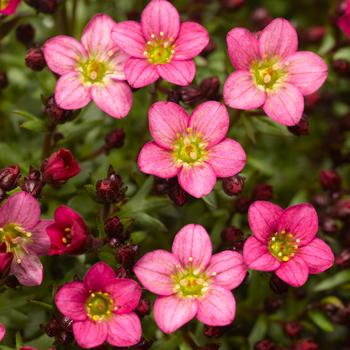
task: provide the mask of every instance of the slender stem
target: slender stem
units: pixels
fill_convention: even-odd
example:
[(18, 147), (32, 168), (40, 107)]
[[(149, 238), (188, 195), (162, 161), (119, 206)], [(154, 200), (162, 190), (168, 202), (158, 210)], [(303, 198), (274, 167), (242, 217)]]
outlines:
[(46, 159), (50, 154), (52, 150), (53, 144), (53, 137), (55, 133), (56, 127), (56, 125), (55, 124), (51, 124), (50, 126), (49, 124), (48, 130), (45, 136), (43, 144), (42, 153), (42, 159)]
[(199, 347), (198, 346), (194, 341), (188, 331), (184, 331), (183, 333), (183, 337), (184, 339), (187, 343), (192, 349), (193, 350), (199, 350)]
[(71, 34), (73, 35), (75, 34), (75, 30), (76, 18), (77, 10), (78, 0), (73, 0), (72, 8), (71, 25)]

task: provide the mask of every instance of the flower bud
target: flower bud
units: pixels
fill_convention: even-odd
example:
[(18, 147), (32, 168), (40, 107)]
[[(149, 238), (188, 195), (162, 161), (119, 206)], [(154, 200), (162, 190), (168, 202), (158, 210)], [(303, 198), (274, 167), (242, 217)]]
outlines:
[(27, 23), (28, 24), (23, 24), (19, 25), (16, 29), (16, 39), (25, 46), (28, 47), (32, 46), (35, 36), (35, 30), (33, 26), (31, 24)]
[(118, 174), (117, 175), (111, 167), (110, 169), (107, 178), (97, 181), (96, 186), (96, 194), (99, 201), (103, 203), (116, 203), (122, 201), (125, 197), (126, 188), (123, 183), (122, 178)]
[(243, 197), (238, 198), (235, 203), (235, 209), (240, 213), (245, 213), (247, 212), (249, 207), (251, 203), (251, 201), (247, 196), (243, 196)]
[(275, 313), (283, 304), (283, 303), (282, 299), (275, 296), (265, 299), (264, 306), (265, 311), (269, 314)]
[(340, 190), (341, 186), (342, 179), (341, 178), (337, 172), (333, 170), (322, 170), (320, 173), (320, 182), (324, 190), (327, 190), (331, 192), (337, 192)]
[(55, 13), (58, 7), (59, 1), (57, 0), (26, 0), (27, 4), (35, 9), (39, 12), (45, 13), (47, 14), (51, 14)]
[(341, 59), (337, 59), (332, 62), (332, 63), (334, 71), (341, 76), (345, 76), (346, 77), (350, 76), (350, 64), (347, 60)]
[(227, 195), (232, 196), (237, 195), (241, 193), (244, 187), (245, 182), (245, 178), (243, 176), (239, 175), (235, 175), (230, 177), (222, 179), (222, 187), (224, 191)]
[(264, 339), (264, 340), (259, 341), (255, 344), (254, 349), (255, 350), (274, 350), (276, 349), (275, 345), (272, 341), (268, 339)]
[(172, 90), (167, 93), (167, 101), (179, 104), (181, 100), (181, 95), (179, 91), (175, 90)]
[(32, 48), (27, 51), (27, 53), (25, 57), (25, 62), (28, 68), (32, 69), (34, 71), (41, 71), (46, 67), (46, 63), (43, 52), (41, 48)]
[(215, 43), (211, 37), (210, 37), (207, 45), (200, 54), (201, 56), (206, 57), (216, 50), (217, 47)]
[(341, 219), (346, 220), (350, 218), (350, 200), (348, 199), (346, 200), (339, 200), (334, 206), (332, 210), (333, 214), (338, 218)]
[(220, 346), (219, 344), (210, 344), (199, 348), (199, 350), (219, 350)]
[(288, 129), (290, 132), (297, 136), (305, 136), (309, 134), (309, 123), (306, 115), (304, 114), (298, 124), (297, 124), (293, 126), (289, 126)]
[(30, 166), (29, 172), (29, 176), (25, 177), (23, 182), (20, 187), (24, 191), (29, 193), (33, 196), (37, 198), (40, 197), (43, 186), (43, 184), (40, 171)]
[(288, 290), (288, 284), (287, 284), (274, 274), (273, 274), (270, 279), (269, 285), (273, 292), (277, 294), (285, 294)]
[(220, 98), (219, 93), (220, 85), (220, 81), (218, 77), (216, 76), (212, 76), (202, 80), (199, 87), (206, 100), (219, 100)]
[(50, 96), (46, 102), (45, 108), (45, 112), (50, 118), (54, 125), (55, 124), (62, 124), (73, 119), (74, 118), (74, 114), (73, 112), (69, 110), (65, 110), (59, 107), (56, 102), (54, 96)]
[(119, 278), (126, 278), (128, 277), (128, 273), (126, 269), (122, 266), (121, 266), (115, 270), (116, 277)]
[(220, 1), (222, 5), (222, 6), (226, 8), (235, 10), (240, 8), (241, 7), (245, 4), (245, 0), (222, 0)]
[(119, 244), (125, 242), (129, 237), (128, 233), (124, 230), (123, 224), (118, 216), (114, 216), (107, 219), (104, 226), (105, 232), (108, 237), (116, 239)]
[(227, 226), (221, 233), (221, 238), (225, 247), (235, 250), (239, 251), (243, 249), (244, 241), (243, 236), (243, 232), (239, 229), (232, 226)]
[(150, 314), (150, 303), (147, 299), (143, 298), (144, 299), (141, 299), (139, 304), (136, 308), (135, 311), (141, 318), (145, 316)]
[(318, 348), (317, 342), (316, 344), (312, 339), (304, 339), (300, 341), (293, 345), (291, 349), (294, 350), (318, 350), (319, 346)]
[(122, 128), (118, 128), (118, 129), (113, 130), (106, 135), (105, 140), (105, 149), (107, 153), (107, 154), (113, 149), (121, 148), (124, 144), (125, 136), (124, 130)]
[(305, 43), (317, 43), (321, 41), (324, 37), (326, 33), (326, 30), (324, 26), (314, 26), (312, 27), (311, 27), (301, 31), (301, 41)]
[(0, 70), (0, 90), (6, 88), (8, 84), (8, 81), (7, 76), (5, 72), (1, 72)]
[(342, 268), (349, 268), (350, 266), (350, 249), (346, 249), (342, 251), (341, 252), (335, 259), (335, 263)]
[[(318, 91), (315, 92), (309, 95), (305, 96), (305, 109), (311, 109), (321, 100), (322, 96), (320, 92)], [(301, 134), (296, 134), (299, 135), (307, 135), (308, 133), (308, 123), (305, 123), (305, 118), (307, 122), (306, 114), (305, 116), (304, 114), (301, 120), (303, 123), (300, 122), (296, 125), (300, 127), (298, 128), (304, 129), (306, 128), (307, 133)], [(293, 133), (293, 127), (289, 127), (288, 129)], [(304, 125), (304, 128), (300, 128), (303, 127)]]
[(163, 195), (167, 194), (171, 186), (174, 181), (174, 179), (164, 179), (156, 177), (155, 176), (154, 191), (157, 195)]
[(169, 198), (173, 201), (174, 204), (178, 206), (182, 206), (186, 204), (188, 197), (188, 196), (187, 192), (183, 190), (181, 186), (178, 184), (177, 179), (169, 189), (168, 194)]
[(139, 251), (139, 246), (137, 245), (130, 244), (126, 244), (117, 248), (116, 257), (117, 262), (121, 264), (124, 267), (129, 269), (132, 268), (135, 262), (136, 257)]
[(141, 338), (140, 342), (132, 347), (133, 350), (149, 350), (152, 346), (154, 341), (143, 338)]
[(223, 336), (225, 333), (229, 328), (229, 326), (209, 326), (205, 325), (204, 330), (204, 335), (210, 338), (217, 338)]
[(20, 174), (20, 170), (18, 165), (12, 165), (14, 166), (9, 166), (0, 170), (0, 188), (5, 191), (5, 192), (10, 191), (17, 187), (18, 183), (18, 180), (21, 175)]
[(7, 195), (5, 191), (4, 190), (0, 188), (0, 202), (7, 198)]
[(262, 30), (264, 28), (272, 21), (272, 17), (270, 15), (268, 11), (265, 7), (259, 6), (254, 9), (251, 15), (251, 19), (254, 25), (258, 30)]
[(267, 184), (257, 184), (254, 189), (252, 195), (252, 201), (259, 201), (257, 200), (267, 201), (271, 200), (273, 196), (273, 189), (271, 185)]
[(300, 334), (302, 330), (301, 325), (299, 322), (293, 321), (289, 321), (291, 322), (286, 322), (283, 327), (284, 331), (289, 337), (294, 338), (298, 337)]

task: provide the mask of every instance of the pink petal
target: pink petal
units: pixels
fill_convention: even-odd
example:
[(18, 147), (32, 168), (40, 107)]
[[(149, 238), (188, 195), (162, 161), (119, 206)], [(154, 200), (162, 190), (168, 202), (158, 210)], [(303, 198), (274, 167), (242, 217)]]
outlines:
[(238, 173), (243, 169), (246, 162), (246, 155), (241, 145), (237, 142), (231, 139), (227, 138), (221, 142), (213, 147), (209, 149), (208, 157), (208, 161), (214, 170), (217, 177), (229, 177), (234, 175)]
[(209, 35), (207, 31), (204, 27), (197, 23), (193, 22), (185, 22), (181, 24), (179, 35), (175, 43), (175, 54), (173, 58), (176, 60), (187, 60), (191, 59), (200, 54), (203, 49), (208, 45), (209, 39)]
[(2, 341), (5, 336), (6, 332), (6, 330), (5, 326), (1, 323), (0, 324), (0, 342)]
[(237, 69), (249, 70), (251, 62), (259, 58), (259, 43), (256, 35), (243, 28), (233, 28), (227, 35), (226, 41), (227, 41), (229, 55), (233, 66)]
[(129, 84), (134, 88), (140, 88), (149, 85), (153, 83), (158, 79), (159, 79), (159, 75), (155, 66), (151, 64), (145, 59), (129, 58), (125, 66), (125, 74)]
[(174, 142), (178, 138), (179, 134), (187, 133), (187, 129), (189, 120), (188, 116), (186, 112), (182, 107), (175, 103), (171, 102), (157, 102), (152, 105), (148, 113), (149, 115), (149, 126), (150, 132), (153, 138), (157, 144), (167, 149), (173, 149)]
[(177, 267), (180, 263), (176, 256), (164, 250), (155, 250), (154, 252), (148, 253), (141, 258), (134, 267), (134, 271), (138, 279), (146, 289), (155, 294), (165, 296), (172, 295), (174, 292), (174, 284), (171, 276), (177, 271)]
[(280, 217), (283, 211), (282, 208), (270, 202), (264, 201), (256, 201), (250, 205), (248, 212), (248, 217), (249, 225), (255, 237), (263, 243), (267, 243), (268, 240), (272, 234), (277, 232), (277, 224)]
[[(345, 14), (341, 17), (339, 19), (337, 23), (340, 29), (349, 37), (350, 37), (350, 11), (348, 10), (347, 10)], [(348, 1), (347, 6), (348, 9), (350, 7), (349, 2)]]
[(212, 256), (212, 245), (211, 240), (209, 235), (203, 226), (199, 225), (192, 224), (188, 224), (181, 229), (176, 235), (173, 242), (172, 251), (174, 255), (178, 258), (183, 267), (191, 266), (203, 272), (208, 265)]
[(67, 226), (71, 226), (74, 222), (75, 221), (80, 221), (81, 223), (82, 219), (81, 216), (75, 211), (69, 207), (64, 205), (61, 205), (55, 210), (54, 217), (56, 223), (62, 224)]
[(174, 60), (169, 63), (158, 65), (156, 67), (159, 75), (165, 80), (171, 83), (181, 86), (186, 86), (190, 84), (193, 80), (195, 75), (196, 69), (195, 64), (193, 60), (179, 61)]
[(296, 239), (300, 239), (300, 243), (297, 244), (302, 247), (306, 245), (314, 239), (317, 233), (318, 229), (318, 219), (316, 211), (312, 205), (305, 203), (307, 204), (299, 204), (291, 206), (283, 211), (278, 222), (277, 226), (278, 232), (285, 230), (290, 233), (294, 235)]
[(325, 81), (327, 77), (328, 73), (328, 68), (326, 64), (322, 58), (316, 54), (312, 52), (304, 51), (300, 51), (287, 57), (284, 63), (287, 64), (288, 73), (287, 77), (287, 81), (297, 87), (303, 95), (308, 95), (313, 93), (321, 87)]
[(154, 175), (163, 178), (170, 178), (176, 176), (178, 172), (178, 169), (174, 162), (170, 151), (164, 149), (160, 147), (154, 142), (149, 142), (144, 145), (139, 154), (138, 159), (138, 166), (140, 170), (144, 173)]
[(275, 272), (278, 277), (288, 284), (295, 287), (299, 287), (303, 285), (307, 281), (309, 272), (308, 268), (302, 258), (297, 255), (287, 262), (281, 264), (279, 268)]
[(309, 268), (309, 274), (317, 274), (322, 272), (328, 269), (333, 266), (334, 262), (334, 255), (330, 247), (323, 241), (317, 238), (316, 238), (305, 246), (300, 248), (297, 253), (299, 257), (301, 257)]
[(88, 297), (88, 294), (85, 288), (83, 283), (75, 281), (77, 282), (71, 282), (66, 284), (56, 292), (55, 301), (57, 307), (62, 314), (68, 317), (74, 321), (83, 321), (87, 318), (87, 314), (85, 308), (85, 303)]
[(243, 248), (243, 254), (245, 262), (250, 269), (261, 271), (273, 271), (280, 267), (280, 262), (274, 257), (269, 252), (266, 244), (262, 243), (254, 237), (250, 236), (246, 241)]
[(209, 326), (224, 326), (228, 325), (232, 323), (235, 316), (236, 306), (235, 298), (232, 293), (228, 290), (224, 288), (219, 286), (213, 285), (209, 290), (205, 296), (199, 300), (199, 304), (197, 316), (197, 319), (201, 322)]
[(62, 75), (75, 71), (77, 66), (77, 62), (81, 59), (87, 57), (87, 54), (83, 46), (75, 39), (71, 37), (63, 35), (60, 35), (46, 41), (43, 47), (44, 56), (47, 64), (50, 69), (57, 74)]
[(263, 107), (266, 114), (273, 120), (283, 125), (289, 126), (296, 125), (300, 120), (302, 116), (304, 109), (304, 99), (302, 93), (293, 85), (285, 83), (279, 89), (275, 91), (268, 94), (266, 101)]
[(145, 36), (148, 40), (152, 39), (152, 33), (157, 38), (161, 37), (161, 33), (163, 33), (163, 36), (168, 39), (171, 38), (176, 39), (178, 35), (180, 27), (180, 17), (178, 12), (174, 6), (170, 2), (162, 0), (152, 0), (145, 8), (142, 13), (141, 20), (142, 29)]
[(0, 14), (7, 15), (5, 16), (11, 15), (16, 12), (16, 10), (20, 2), (20, 0), (10, 0), (6, 7), (2, 10), (0, 10)]
[(189, 126), (194, 132), (202, 135), (203, 141), (208, 143), (208, 147), (211, 147), (215, 145), (225, 138), (229, 127), (229, 115), (227, 110), (225, 106), (219, 102), (213, 101), (209, 101), (202, 104), (195, 108), (190, 117)]
[(298, 39), (296, 31), (294, 27), (285, 19), (281, 18), (277, 18), (272, 21), (269, 25), (265, 27), (259, 37), (259, 41), (260, 53), (262, 57), (269, 56), (278, 56), (283, 58), (296, 52), (298, 45)]
[(85, 288), (89, 291), (104, 291), (105, 287), (110, 284), (110, 282), (114, 281), (116, 278), (115, 272), (113, 270), (110, 266), (103, 262), (98, 262), (91, 267), (88, 271), (84, 277), (83, 281)]
[(88, 320), (80, 322), (73, 322), (73, 329), (74, 337), (80, 347), (85, 348), (92, 348), (101, 345), (106, 341), (108, 333), (108, 324), (105, 322), (95, 322), (88, 319)]
[(265, 91), (260, 90), (254, 85), (252, 76), (250, 72), (248, 71), (239, 70), (234, 72), (229, 76), (225, 82), (223, 94), (225, 103), (232, 108), (247, 110), (255, 109), (261, 107), (264, 103), (266, 99), (266, 95)]
[(109, 50), (107, 54), (104, 54), (107, 56), (106, 60), (110, 61), (111, 66), (110, 70), (107, 74), (106, 77), (110, 79), (117, 80), (126, 80), (125, 67), (128, 60), (130, 56), (120, 48), (116, 46), (116, 47), (113, 48)]
[(33, 243), (29, 246), (31, 251), (40, 256), (42, 255), (46, 255), (49, 253), (51, 242), (50, 244), (50, 239), (46, 230), (49, 226), (53, 224), (53, 220), (42, 220), (31, 230)]
[(103, 111), (116, 119), (120, 119), (125, 117), (129, 112), (131, 108), (133, 98), (132, 93), (130, 87), (126, 83), (118, 81), (111, 81), (104, 86), (100, 86), (96, 85), (92, 87), (91, 92), (92, 98), (97, 106)]
[(127, 313), (129, 314), (118, 315), (114, 316), (108, 323), (108, 333), (107, 342), (113, 346), (122, 347), (127, 347), (132, 346), (140, 342), (142, 333), (141, 324), (139, 317), (134, 313)]
[(89, 88), (86, 87), (81, 84), (79, 73), (72, 72), (61, 76), (56, 85), (55, 94), (55, 99), (57, 103), (62, 109), (73, 110), (82, 108), (86, 106), (91, 100), (91, 96)]
[(188, 322), (192, 320), (195, 316), (198, 310), (198, 304), (196, 299), (184, 298), (177, 297), (176, 295), (172, 295), (174, 296), (161, 297), (157, 299), (154, 305), (154, 317), (158, 327), (165, 333), (170, 333), (174, 332)]
[(204, 163), (200, 165), (189, 168), (183, 167), (178, 175), (178, 180), (181, 187), (187, 192), (191, 195), (196, 198), (200, 198), (210, 193), (213, 189), (216, 183), (216, 176), (214, 171), (210, 164)]
[(247, 272), (247, 267), (244, 261), (242, 254), (232, 251), (223, 251), (212, 256), (210, 263), (206, 270), (206, 274), (214, 276), (213, 278), (214, 284), (225, 288), (230, 290), (237, 287), (241, 284), (245, 277)]
[(114, 27), (112, 34), (112, 38), (117, 45), (121, 48), (127, 53), (133, 57), (140, 58), (145, 58), (144, 53), (146, 45), (146, 42), (142, 32), (141, 26), (138, 22), (132, 21), (123, 21), (125, 22), (117, 23)]
[(30, 287), (33, 286), (37, 286), (41, 284), (43, 279), (43, 267), (41, 262), (39, 258), (35, 255), (23, 254), (25, 255), (20, 256), (20, 263), (17, 262), (17, 259), (13, 259), (12, 261), (10, 270), (11, 274), (15, 275), (18, 280), (22, 285)]

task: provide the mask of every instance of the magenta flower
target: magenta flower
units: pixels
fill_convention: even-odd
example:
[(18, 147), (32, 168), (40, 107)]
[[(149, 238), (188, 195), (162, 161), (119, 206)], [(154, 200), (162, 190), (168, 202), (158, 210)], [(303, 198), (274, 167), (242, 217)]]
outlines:
[(339, 28), (350, 38), (350, 0), (348, 0), (346, 4), (346, 6), (345, 13), (339, 18), (338, 23)]
[(50, 246), (49, 238), (46, 232), (46, 227), (52, 223), (48, 220), (40, 220), (40, 207), (38, 201), (31, 195), (25, 192), (18, 192), (10, 197), (0, 208), (0, 241), (6, 245), (7, 253), (11, 253), (13, 257), (9, 273), (15, 275), (21, 284), (27, 286), (33, 286), (42, 284), (43, 274), (43, 267), (38, 256), (48, 254)]
[(83, 108), (92, 100), (104, 112), (115, 118), (123, 118), (129, 113), (132, 103), (132, 96), (131, 89), (125, 81), (124, 66), (128, 57), (111, 39), (111, 31), (116, 24), (108, 15), (98, 14), (89, 22), (84, 31), (80, 42), (69, 36), (60, 35), (48, 40), (44, 45), (43, 50), (48, 67), (55, 73), (61, 76), (56, 85), (55, 99), (59, 107), (68, 110), (73, 110)]
[(179, 183), (183, 189), (195, 197), (199, 198), (209, 194), (215, 185), (217, 177), (227, 177), (235, 175), (243, 169), (246, 161), (246, 155), (240, 144), (226, 136), (229, 126), (229, 115), (224, 105), (214, 101), (209, 101), (197, 107), (189, 117), (184, 109), (177, 104), (170, 102), (157, 102), (149, 109), (149, 124), (150, 132), (154, 140), (144, 145), (138, 157), (138, 166), (142, 172), (164, 178), (170, 178), (178, 176)]
[(227, 41), (230, 59), (236, 70), (226, 80), (224, 88), (224, 99), (226, 104), (233, 108), (245, 110), (251, 110), (261, 107), (270, 118), (279, 123), (289, 126), (297, 124), (301, 119), (304, 108), (304, 96), (312, 94), (321, 87), (327, 77), (327, 64), (317, 55), (308, 51), (297, 52), (298, 42), (297, 34), (290, 22), (281, 18), (273, 20), (260, 34), (254, 34), (243, 28), (234, 28), (227, 34)]
[(20, 0), (1, 0), (0, 3), (0, 14), (7, 15), (11, 15), (15, 13), (18, 6), (20, 2)]
[(318, 230), (318, 218), (315, 209), (309, 204), (300, 204), (294, 205), (284, 210), (278, 206), (272, 203), (264, 201), (256, 201), (249, 207), (248, 216), (249, 225), (253, 233), (252, 237), (248, 238), (244, 245), (243, 253), (244, 259), (250, 269), (262, 271), (274, 271), (278, 277), (287, 283), (293, 286), (298, 287), (304, 284), (307, 280), (309, 274), (317, 274), (326, 270), (332, 266), (334, 262), (334, 256), (332, 251), (328, 245), (322, 240), (315, 238)]
[(212, 255), (212, 244), (209, 236), (205, 229), (199, 225), (190, 224), (185, 226), (176, 234), (172, 248), (172, 253), (162, 250), (157, 250), (143, 256), (134, 267), (134, 272), (145, 288), (159, 296), (154, 305), (154, 317), (159, 328), (166, 333), (172, 333), (195, 317), (201, 322), (210, 326), (222, 326), (230, 324), (234, 320), (236, 305), (231, 290), (240, 285), (244, 278), (247, 270), (241, 254), (233, 251), (225, 251)]
[(6, 330), (5, 326), (1, 323), (0, 324), (0, 342), (2, 341), (5, 336), (6, 332)]
[(181, 23), (179, 14), (175, 7), (169, 2), (165, 0), (152, 0), (146, 7), (143, 12), (141, 18), (141, 23), (133, 21), (126, 21), (117, 24), (113, 30), (112, 37), (119, 46), (127, 53), (131, 56), (128, 60), (125, 67), (125, 74), (130, 85), (135, 88), (146, 86), (156, 81), (160, 77), (174, 84), (184, 86), (190, 84), (194, 78), (195, 74), (195, 65), (193, 58), (199, 54), (207, 45), (209, 41), (209, 35), (205, 28), (198, 24), (193, 22), (185, 22)]
[(73, 332), (78, 345), (83, 348), (91, 348), (99, 346), (106, 341), (113, 346), (122, 347), (127, 347), (137, 344), (140, 340), (142, 331), (140, 320), (133, 311), (139, 303), (141, 295), (141, 287), (134, 281), (130, 279), (121, 279), (117, 278), (112, 268), (103, 262), (99, 262), (92, 266), (86, 274), (82, 282), (76, 281), (65, 284), (57, 293), (55, 299), (56, 305), (62, 314), (73, 320)]

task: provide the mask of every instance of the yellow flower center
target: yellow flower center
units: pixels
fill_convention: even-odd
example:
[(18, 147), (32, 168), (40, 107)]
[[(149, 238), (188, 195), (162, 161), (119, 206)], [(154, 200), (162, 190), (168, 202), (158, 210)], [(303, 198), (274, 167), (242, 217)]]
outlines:
[(287, 233), (284, 229), (283, 231), (273, 234), (269, 241), (268, 248), (269, 251), (274, 257), (283, 262), (287, 262), (290, 258), (294, 257), (294, 256), (298, 249), (300, 243), (300, 239), (296, 239), (292, 233)]
[(151, 34), (151, 39), (147, 42), (144, 54), (150, 63), (155, 65), (158, 64), (166, 64), (170, 62), (174, 55), (175, 51), (175, 46), (173, 42), (173, 38), (165, 38), (163, 32), (160, 32), (160, 36), (156, 38), (155, 34)]
[(71, 228), (68, 227), (64, 229), (64, 237), (62, 239), (62, 243), (67, 246), (70, 246), (72, 239), (72, 235)]
[(8, 5), (10, 1), (11, 0), (0, 0), (0, 10), (4, 10)]
[(78, 70), (80, 73), (83, 84), (89, 86), (95, 84), (104, 84), (107, 75), (112, 73), (111, 64), (107, 61), (101, 60), (97, 58), (89, 58), (79, 62), (78, 66)]
[(89, 318), (94, 321), (97, 322), (105, 321), (111, 317), (113, 311), (116, 309), (113, 304), (113, 301), (108, 293), (98, 292), (92, 292), (86, 302), (85, 307)]

